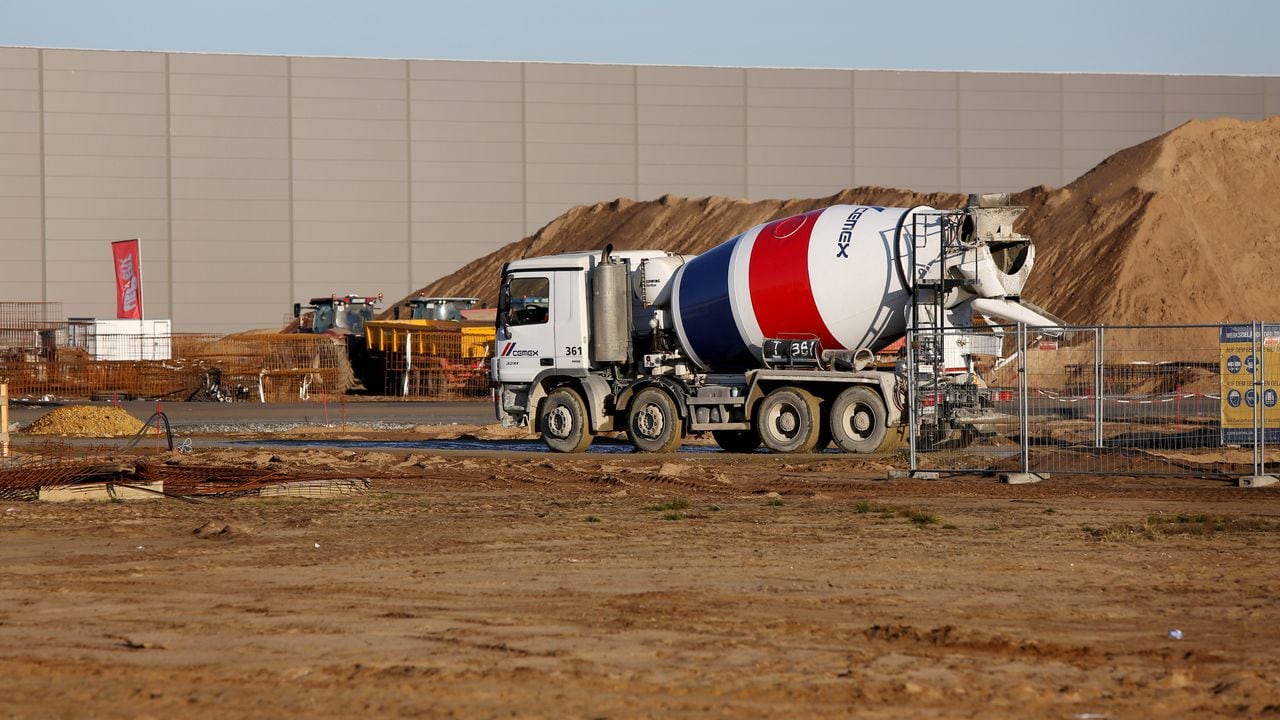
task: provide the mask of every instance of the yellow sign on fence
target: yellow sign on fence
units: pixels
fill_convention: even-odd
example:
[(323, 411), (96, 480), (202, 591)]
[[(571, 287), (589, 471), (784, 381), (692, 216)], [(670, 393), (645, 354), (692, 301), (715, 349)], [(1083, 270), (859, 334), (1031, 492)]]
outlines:
[[(1280, 332), (1280, 326), (1229, 325), (1220, 329), (1221, 425), (1221, 439), (1224, 444), (1252, 444), (1254, 440), (1255, 412), (1260, 401), (1262, 426), (1265, 430), (1264, 442), (1271, 443), (1280, 440)], [(1258, 342), (1254, 340), (1255, 329), (1260, 330)]]

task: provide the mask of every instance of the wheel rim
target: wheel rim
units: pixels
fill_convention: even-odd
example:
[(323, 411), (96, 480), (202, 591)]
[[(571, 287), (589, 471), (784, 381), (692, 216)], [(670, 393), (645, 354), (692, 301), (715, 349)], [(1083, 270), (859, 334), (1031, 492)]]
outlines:
[(867, 439), (876, 434), (876, 413), (866, 404), (860, 403), (852, 406), (849, 427), (850, 432), (860, 439)]
[(562, 439), (567, 438), (572, 430), (573, 423), (571, 414), (568, 408), (562, 405), (557, 405), (547, 416), (546, 420), (547, 432), (554, 437)]
[(853, 404), (845, 411), (842, 424), (853, 438), (864, 440), (870, 439), (876, 432), (876, 423), (874, 411), (869, 405), (860, 402)]
[(779, 437), (789, 441), (795, 439), (798, 435), (801, 424), (799, 410), (789, 403), (781, 403), (771, 410), (767, 419), (768, 423)]
[(655, 404), (650, 403), (645, 405), (636, 415), (635, 430), (640, 436), (646, 439), (656, 439), (661, 436), (665, 428), (665, 416), (661, 409)]

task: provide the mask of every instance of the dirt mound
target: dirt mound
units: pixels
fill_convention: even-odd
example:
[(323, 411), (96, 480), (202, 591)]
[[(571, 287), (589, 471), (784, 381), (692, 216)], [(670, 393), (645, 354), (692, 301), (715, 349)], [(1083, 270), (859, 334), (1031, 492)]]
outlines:
[(879, 187), (862, 187), (815, 199), (771, 200), (751, 201), (718, 197), (686, 198), (666, 194), (657, 200), (641, 202), (622, 199), (575, 207), (523, 240), (517, 241), (475, 261), (412, 294), (474, 296), (489, 304), (496, 303), (501, 265), (512, 260), (582, 250), (602, 249), (609, 242), (617, 249), (661, 249), (690, 254), (702, 253), (754, 225), (836, 204), (875, 204), (893, 206), (930, 205), (941, 208), (959, 207), (966, 197), (955, 193), (922, 193)]
[[(1027, 298), (1071, 322), (1083, 324), (1200, 323), (1280, 318), (1280, 293), (1271, 292), (1272, 270), (1265, 259), (1276, 257), (1280, 240), (1280, 117), (1254, 123), (1236, 120), (1193, 121), (1149, 141), (1119, 152), (1063, 189), (1036, 187), (1015, 194), (1014, 201), (1029, 208), (1017, 228), (1037, 241), (1037, 267), (1028, 288)], [(496, 301), (500, 265), (513, 259), (614, 245), (617, 249), (651, 248), (698, 254), (761, 222), (835, 204), (931, 205), (940, 209), (961, 207), (966, 196), (948, 193), (925, 194), (866, 186), (819, 199), (746, 201), (716, 197), (690, 199), (668, 196), (647, 203), (621, 199), (573, 208), (532, 235), (479, 259), (413, 294), (477, 296), (489, 304)]]
[(123, 409), (111, 406), (66, 406), (54, 409), (38, 418), (20, 432), (30, 435), (50, 435), (96, 437), (120, 437), (133, 435), (143, 428), (143, 423), (130, 415)]
[(1280, 319), (1280, 295), (1271, 290), (1276, 278), (1271, 261), (1280, 249), (1280, 117), (1254, 122), (1226, 119), (1190, 122), (1147, 142), (1119, 152), (1066, 187), (1056, 191), (1032, 190), (1022, 201), (1030, 208), (1018, 229), (1037, 240), (1038, 264), (1027, 297), (1073, 322), (1113, 324), (1208, 323)]

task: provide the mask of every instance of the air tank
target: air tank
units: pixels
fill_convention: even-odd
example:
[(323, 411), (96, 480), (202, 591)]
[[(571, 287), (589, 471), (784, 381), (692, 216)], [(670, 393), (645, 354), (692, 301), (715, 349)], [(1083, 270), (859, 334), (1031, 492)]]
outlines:
[(759, 225), (688, 261), (675, 273), (670, 299), (672, 319), (681, 342), (693, 362), (704, 371), (734, 372), (762, 366), (761, 349), (765, 338), (817, 338), (825, 349), (877, 349), (901, 336), (907, 327), (912, 278), (937, 278), (940, 238), (938, 211), (926, 206), (911, 208), (839, 205)]

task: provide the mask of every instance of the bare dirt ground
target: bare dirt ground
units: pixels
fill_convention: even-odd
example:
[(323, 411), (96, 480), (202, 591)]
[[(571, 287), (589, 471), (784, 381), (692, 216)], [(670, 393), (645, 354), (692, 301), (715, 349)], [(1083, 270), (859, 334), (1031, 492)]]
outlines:
[(0, 503), (0, 671), (5, 679), (4, 714), (13, 717), (457, 716), (462, 717), (1255, 717), (1280, 713), (1280, 609), (1275, 601), (1280, 533), (1280, 492), (1200, 479), (1058, 476), (1034, 486), (1004, 486), (987, 477), (885, 480), (895, 458), (703, 454), (555, 456), (518, 452), (217, 447), (205, 438), (182, 463), (254, 464), (372, 478), (368, 493), (335, 499), (215, 499), (209, 502)]

